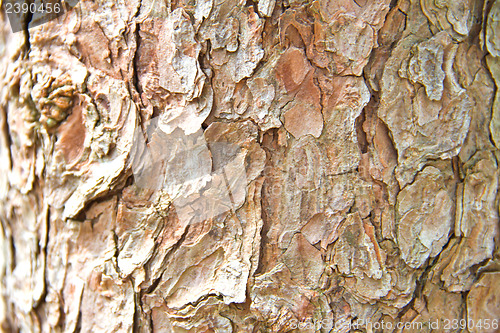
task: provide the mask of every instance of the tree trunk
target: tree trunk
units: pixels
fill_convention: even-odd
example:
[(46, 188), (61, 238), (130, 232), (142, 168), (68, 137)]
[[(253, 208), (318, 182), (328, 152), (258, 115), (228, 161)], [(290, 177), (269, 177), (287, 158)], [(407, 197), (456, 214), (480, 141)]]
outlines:
[(500, 98), (495, 85), (500, 81), (500, 1), (488, 0), (356, 0), (278, 0), (232, 1), (81, 0), (72, 10), (46, 23), (13, 34), (4, 12), (0, 30), (0, 190), (1, 200), (0, 321), (4, 332), (431, 332), (497, 332), (500, 318), (500, 278), (498, 190), (500, 149)]

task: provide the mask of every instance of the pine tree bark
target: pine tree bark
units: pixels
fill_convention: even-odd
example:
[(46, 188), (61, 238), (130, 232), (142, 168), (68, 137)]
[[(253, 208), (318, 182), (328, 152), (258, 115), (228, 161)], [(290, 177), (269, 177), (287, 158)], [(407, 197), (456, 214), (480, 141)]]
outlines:
[(70, 12), (44, 24), (13, 33), (4, 12), (0, 22), (0, 249), (0, 323), (4, 332), (467, 332), (497, 332), (500, 316), (499, 202), (500, 94), (500, 1), (488, 0), (342, 0), (168, 1), (81, 1)]

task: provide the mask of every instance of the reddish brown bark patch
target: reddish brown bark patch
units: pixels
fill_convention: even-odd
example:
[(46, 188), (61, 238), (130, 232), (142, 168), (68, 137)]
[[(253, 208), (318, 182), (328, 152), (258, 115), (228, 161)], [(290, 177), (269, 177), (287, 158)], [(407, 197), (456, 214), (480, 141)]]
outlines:
[(59, 128), (59, 140), (56, 147), (63, 153), (66, 162), (70, 164), (77, 161), (81, 156), (83, 152), (84, 144), (86, 133), (83, 121), (81, 105), (74, 107), (71, 115), (67, 119)]
[(279, 80), (284, 86), (288, 93), (296, 90), (301, 84), (304, 80), (311, 69), (311, 67), (302, 50), (292, 47), (285, 52), (281, 57), (277, 65), (276, 74)]

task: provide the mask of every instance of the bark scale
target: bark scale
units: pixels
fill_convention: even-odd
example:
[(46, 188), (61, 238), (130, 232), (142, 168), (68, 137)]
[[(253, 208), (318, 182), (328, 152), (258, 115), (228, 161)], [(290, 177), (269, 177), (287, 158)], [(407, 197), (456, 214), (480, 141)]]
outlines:
[[(0, 249), (0, 321), (3, 332), (345, 332), (353, 331), (404, 332), (456, 331), (495, 332), (500, 318), (500, 280), (498, 187), (500, 148), (500, 99), (497, 88), (500, 77), (500, 1), (368, 0), (306, 0), (80, 1), (73, 10), (43, 25), (13, 34), (3, 12), (0, 23)], [(148, 136), (148, 144), (139, 149), (136, 139), (153, 122), (163, 129)], [(213, 201), (227, 194), (227, 209), (213, 209)], [(193, 177), (194, 167), (202, 168), (209, 179)]]

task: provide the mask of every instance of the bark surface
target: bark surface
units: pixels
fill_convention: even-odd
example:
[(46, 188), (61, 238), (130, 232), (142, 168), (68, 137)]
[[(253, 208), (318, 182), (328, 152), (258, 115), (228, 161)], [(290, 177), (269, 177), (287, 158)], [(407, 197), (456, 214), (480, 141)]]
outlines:
[[(0, 23), (0, 324), (4, 332), (355, 332), (496, 332), (500, 317), (499, 186), (500, 134), (500, 1), (484, 0), (248, 0), (117, 0), (80, 1), (72, 11), (43, 25), (13, 33), (3, 12)], [(210, 200), (223, 198), (221, 188), (229, 190), (227, 209), (210, 211)], [(205, 170), (211, 177), (197, 179), (191, 170)], [(397, 329), (398, 323), (414, 323), (413, 329)], [(144, 130), (149, 144), (136, 144)], [(164, 132), (147, 132), (153, 122)]]

